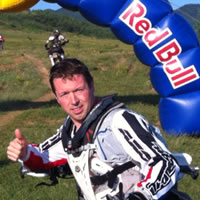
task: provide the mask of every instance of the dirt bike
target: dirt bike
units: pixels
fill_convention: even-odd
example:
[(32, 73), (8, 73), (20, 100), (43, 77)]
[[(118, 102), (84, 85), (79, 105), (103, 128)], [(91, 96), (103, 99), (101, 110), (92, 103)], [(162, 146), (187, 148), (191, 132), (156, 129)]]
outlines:
[(55, 38), (54, 36), (51, 36), (49, 39), (52, 43), (51, 47), (47, 47), (46, 45), (46, 50), (48, 50), (49, 57), (51, 62), (51, 65), (54, 66), (55, 64), (60, 62), (60, 61), (64, 59), (64, 51), (62, 47), (67, 43), (69, 42), (67, 41), (61, 42), (63, 43), (56, 41), (58, 42), (53, 42)]
[[(190, 175), (194, 180), (198, 178), (200, 167), (191, 165), (192, 161), (192, 157), (189, 154), (185, 153), (172, 153), (173, 157), (175, 158), (178, 163), (180, 167), (180, 172), (178, 176), (178, 180), (175, 188), (172, 189), (170, 193), (171, 196), (168, 197), (167, 200), (191, 200), (191, 198), (185, 193), (178, 191), (177, 186), (178, 182), (183, 179), (185, 175)], [(58, 178), (66, 178), (66, 176), (72, 176), (72, 173), (68, 165), (63, 165), (52, 168), (48, 170), (38, 170), (32, 171), (25, 166), (24, 167), (23, 162), (21, 162), (22, 165), (20, 171), (21, 178), (24, 178), (26, 174), (27, 175), (35, 177), (44, 177), (49, 176), (50, 180), (52, 181), (50, 184), (43, 182), (36, 185), (36, 187), (43, 185), (49, 186), (53, 186), (57, 184), (58, 184)]]
[(58, 63), (62, 60), (64, 59), (64, 52), (62, 48), (62, 47), (53, 46), (52, 48), (47, 48), (48, 52), (49, 52), (49, 56), (52, 67), (53, 66)]
[(61, 54), (62, 53), (57, 52), (53, 52), (52, 55), (53, 60), (53, 64), (51, 65), (54, 65), (58, 63), (62, 60), (63, 60), (63, 58)]

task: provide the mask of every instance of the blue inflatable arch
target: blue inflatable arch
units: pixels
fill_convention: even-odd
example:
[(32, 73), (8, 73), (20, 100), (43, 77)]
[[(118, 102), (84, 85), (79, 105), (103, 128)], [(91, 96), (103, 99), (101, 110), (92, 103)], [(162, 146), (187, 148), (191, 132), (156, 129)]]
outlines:
[(141, 62), (151, 67), (150, 72), (150, 77), (153, 85), (156, 90), (161, 96), (159, 107), (159, 114), (162, 127), (168, 134), (175, 135), (190, 134), (188, 135), (200, 134), (200, 124), (198, 116), (200, 112), (200, 80), (199, 76), (200, 72), (200, 48), (197, 35), (190, 24), (179, 14), (174, 12), (168, 0), (94, 0), (56, 0), (59, 5), (67, 9), (78, 10), (85, 18), (91, 22), (101, 26), (109, 26), (118, 39), (133, 46), (136, 55)]

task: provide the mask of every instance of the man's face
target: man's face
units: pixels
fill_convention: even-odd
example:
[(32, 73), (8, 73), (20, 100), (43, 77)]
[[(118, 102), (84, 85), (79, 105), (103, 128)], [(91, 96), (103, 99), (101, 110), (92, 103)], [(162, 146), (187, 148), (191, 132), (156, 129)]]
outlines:
[(64, 78), (66, 79), (60, 78), (58, 78), (54, 79), (54, 84), (56, 91), (56, 95), (58, 103), (60, 104), (63, 109), (71, 118), (74, 123), (78, 129), (82, 123), (86, 116), (93, 106), (94, 104), (95, 99), (94, 94), (94, 87), (93, 83), (90, 89), (89, 87), (83, 76), (84, 75), (81, 75), (77, 74), (72, 77), (72, 79)]

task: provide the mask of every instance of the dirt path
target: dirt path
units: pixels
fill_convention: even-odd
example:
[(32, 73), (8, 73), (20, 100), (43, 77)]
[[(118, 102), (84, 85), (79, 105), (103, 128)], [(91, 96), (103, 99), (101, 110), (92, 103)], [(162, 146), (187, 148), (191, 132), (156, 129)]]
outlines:
[[(49, 81), (48, 80), (49, 76), (49, 72), (48, 71), (40, 60), (32, 55), (28, 54), (23, 54), (25, 55), (21, 57), (16, 59), (16, 62), (23, 62), (24, 59), (28, 59), (32, 61), (35, 65), (36, 66), (36, 70), (38, 71), (42, 78), (43, 83), (47, 85), (49, 85)], [(11, 121), (16, 117), (24, 111), (22, 110), (23, 111), (19, 110), (21, 111), (10, 111), (6, 112), (6, 114), (0, 116), (0, 127), (5, 125), (9, 122)], [(55, 98), (52, 92), (48, 92), (50, 93), (47, 93), (37, 99), (32, 100), (32, 102), (43, 102), (50, 101), (54, 99), (56, 99)]]

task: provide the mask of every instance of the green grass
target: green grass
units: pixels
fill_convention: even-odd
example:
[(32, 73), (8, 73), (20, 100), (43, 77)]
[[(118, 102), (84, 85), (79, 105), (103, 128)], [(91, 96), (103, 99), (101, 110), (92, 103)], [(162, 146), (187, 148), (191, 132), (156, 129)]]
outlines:
[[(0, 200), (36, 200), (51, 199), (61, 200), (65, 199), (76, 200), (76, 193), (73, 179), (60, 179), (60, 183), (54, 187), (43, 187), (35, 188), (36, 184), (44, 181), (49, 182), (47, 178), (40, 178), (26, 177), (22, 180), (19, 175), (19, 164), (14, 164), (6, 158), (6, 149), (10, 140), (14, 138), (14, 130), (19, 127), (30, 143), (38, 143), (55, 133), (56, 129), (62, 124), (66, 115), (60, 108), (55, 100), (39, 102), (32, 101), (42, 96), (49, 91), (48, 86), (42, 82), (43, 78), (37, 69), (38, 61), (49, 71), (50, 67), (50, 62), (44, 48), (44, 44), (50, 33), (46, 32), (38, 33), (34, 33), (10, 30), (0, 26), (0, 30), (3, 30), (6, 37), (5, 49), (0, 52), (0, 119), (12, 112), (18, 112), (18, 114), (10, 119), (0, 126), (0, 139), (1, 143), (0, 160)], [(128, 107), (145, 116), (150, 122), (159, 126), (158, 108), (159, 96), (152, 88), (149, 78), (149, 67), (142, 65), (134, 55), (132, 46), (127, 45), (117, 40), (98, 39), (67, 33), (63, 33), (69, 37), (70, 41), (65, 47), (66, 56), (78, 58), (88, 65), (95, 79), (96, 91), (97, 96), (106, 95), (112, 93), (118, 93), (118, 99), (126, 103)], [(172, 152), (187, 152), (193, 156), (193, 164), (200, 165), (200, 139), (196, 137), (183, 136), (179, 137), (172, 137), (163, 132)], [(194, 181), (190, 176), (185, 176), (184, 180), (180, 182), (179, 188), (189, 194), (193, 200), (199, 200), (200, 194), (200, 179)], [(27, 54), (33, 57), (35, 61), (26, 56)]]

